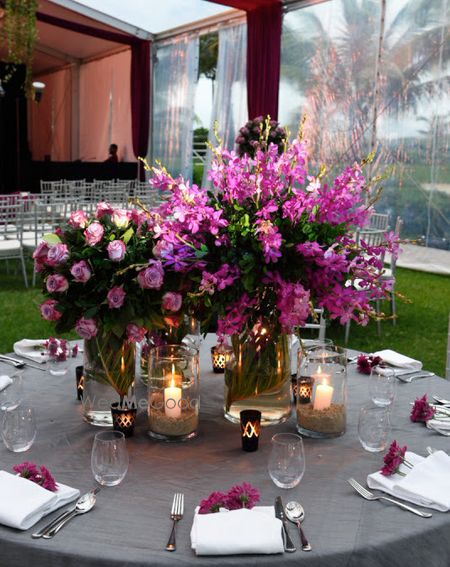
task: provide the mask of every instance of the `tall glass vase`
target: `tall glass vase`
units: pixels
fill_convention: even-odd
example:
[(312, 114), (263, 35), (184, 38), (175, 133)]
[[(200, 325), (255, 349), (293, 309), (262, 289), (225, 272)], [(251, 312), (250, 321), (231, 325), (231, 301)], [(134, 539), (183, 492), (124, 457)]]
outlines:
[(240, 336), (236, 335), (232, 337), (233, 354), (225, 370), (225, 399), (224, 410), (226, 419), (239, 424), (240, 410), (259, 410), (262, 415), (262, 425), (281, 423), (289, 417), (291, 412), (291, 369), (289, 347), (289, 336), (285, 334), (272, 335), (266, 328), (260, 328)]
[(111, 404), (117, 402), (125, 402), (134, 396), (135, 358), (135, 347), (133, 343), (115, 335), (113, 332), (100, 329), (96, 337), (84, 341), (84, 374), (85, 380), (84, 385), (83, 400), (84, 420), (96, 426), (112, 426)]

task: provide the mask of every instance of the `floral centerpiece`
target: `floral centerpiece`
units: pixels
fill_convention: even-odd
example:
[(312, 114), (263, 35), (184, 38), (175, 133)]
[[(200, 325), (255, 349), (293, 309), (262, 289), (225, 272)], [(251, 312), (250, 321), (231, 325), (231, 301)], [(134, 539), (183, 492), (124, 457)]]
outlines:
[(276, 120), (272, 120), (268, 116), (265, 120), (263, 116), (260, 116), (248, 121), (244, 126), (240, 128), (239, 133), (235, 141), (237, 145), (237, 153), (242, 157), (245, 153), (251, 157), (255, 157), (257, 149), (267, 149), (270, 144), (275, 144), (278, 148), (279, 153), (284, 151), (286, 143), (287, 133), (285, 129), (281, 127)]
[(95, 214), (90, 216), (83, 211), (74, 211), (66, 224), (58, 228), (54, 234), (47, 235), (34, 252), (35, 268), (42, 276), (46, 299), (41, 306), (42, 317), (53, 322), (58, 333), (74, 329), (85, 341), (85, 389), (83, 400), (87, 421), (111, 423), (109, 411), (99, 411), (98, 404), (111, 397), (106, 388), (112, 388), (119, 397), (121, 405), (131, 396), (134, 379), (135, 359), (134, 343), (142, 341), (149, 329), (162, 329), (166, 324), (165, 318), (177, 315), (182, 311), (183, 298), (179, 290), (183, 288), (182, 275), (165, 271), (160, 256), (160, 245), (155, 243), (152, 229), (156, 218), (151, 213), (135, 209), (117, 209), (106, 203), (99, 203)]
[[(290, 413), (289, 384), (290, 370), (288, 336), (304, 325), (313, 313), (313, 306), (325, 308), (329, 316), (345, 324), (350, 318), (364, 326), (375, 313), (370, 301), (387, 296), (388, 283), (381, 278), (383, 263), (381, 257), (384, 247), (371, 247), (362, 242), (358, 245), (351, 234), (355, 227), (363, 226), (368, 222), (377, 193), (365, 179), (362, 169), (366, 162), (348, 167), (330, 183), (325, 181), (325, 168), (317, 173), (308, 172), (307, 142), (299, 137), (282, 152), (268, 140), (267, 151), (258, 148), (254, 158), (247, 154), (240, 157), (234, 152), (217, 147), (209, 175), (215, 191), (207, 192), (181, 178), (173, 179), (163, 167), (153, 168), (152, 185), (162, 191), (170, 191), (173, 195), (158, 209), (162, 220), (155, 228), (155, 236), (162, 251), (163, 261), (169, 260), (175, 269), (187, 272), (197, 288), (189, 293), (190, 300), (205, 320), (217, 315), (219, 334), (231, 335), (235, 359), (225, 376), (227, 390), (225, 406), (227, 416), (237, 422), (240, 408), (262, 409), (264, 421), (281, 421)], [(263, 397), (266, 393), (276, 400), (279, 407), (273, 412), (273, 403), (265, 412)], [(387, 234), (386, 247), (392, 251), (397, 245), (392, 236)]]

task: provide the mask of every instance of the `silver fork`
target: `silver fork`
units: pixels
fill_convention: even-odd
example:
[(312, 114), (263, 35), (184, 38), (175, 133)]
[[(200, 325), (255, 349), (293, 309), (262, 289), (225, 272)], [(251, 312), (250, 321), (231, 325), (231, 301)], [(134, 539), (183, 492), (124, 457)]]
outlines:
[(175, 551), (176, 547), (175, 530), (177, 522), (182, 519), (184, 511), (184, 494), (180, 493), (176, 493), (174, 496), (170, 516), (173, 522), (172, 529), (170, 536), (165, 549), (168, 551)]
[(361, 485), (353, 478), (349, 478), (347, 481), (361, 496), (367, 500), (373, 501), (376, 500), (385, 500), (393, 503), (404, 509), (424, 518), (428, 518), (432, 517), (432, 513), (423, 512), (415, 508), (389, 497), (385, 496), (376, 496)]

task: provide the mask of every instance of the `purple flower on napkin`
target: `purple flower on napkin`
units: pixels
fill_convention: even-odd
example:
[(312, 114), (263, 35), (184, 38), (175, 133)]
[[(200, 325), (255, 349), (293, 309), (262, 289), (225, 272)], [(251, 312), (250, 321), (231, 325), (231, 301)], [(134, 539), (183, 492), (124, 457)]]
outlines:
[(358, 372), (369, 375), (371, 374), (371, 370), (376, 366), (382, 366), (383, 361), (381, 357), (377, 356), (371, 356), (373, 355), (367, 356), (362, 354), (357, 358), (357, 362)]
[(226, 508), (227, 494), (218, 491), (212, 493), (208, 498), (201, 501), (200, 504), (199, 514), (203, 514), (219, 512), (219, 508)]
[(429, 405), (426, 393), (422, 398), (417, 398), (412, 409), (410, 417), (411, 421), (416, 422), (426, 422), (434, 417), (436, 410)]
[(390, 446), (387, 454), (385, 455), (384, 460), (385, 465), (381, 470), (381, 474), (385, 476), (390, 476), (396, 473), (400, 474), (404, 476), (399, 470), (400, 465), (403, 464), (411, 468), (414, 466), (405, 459), (405, 456), (407, 449), (406, 445), (402, 447), (394, 440)]
[(245, 482), (241, 485), (233, 486), (229, 491), (227, 497), (227, 508), (230, 510), (245, 508), (251, 509), (260, 499), (260, 491), (250, 484)]
[(41, 486), (45, 489), (54, 492), (56, 492), (58, 488), (54, 478), (45, 466), (41, 466), (39, 471), (37, 464), (30, 462), (26, 462), (14, 466), (13, 469), (18, 475), (31, 481)]

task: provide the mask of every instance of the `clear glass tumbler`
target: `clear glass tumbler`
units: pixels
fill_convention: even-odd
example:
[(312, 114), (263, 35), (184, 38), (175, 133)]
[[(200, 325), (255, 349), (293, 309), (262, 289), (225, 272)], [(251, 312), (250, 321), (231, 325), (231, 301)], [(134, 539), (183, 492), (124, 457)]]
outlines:
[(305, 460), (303, 442), (302, 438), (298, 435), (289, 433), (277, 433), (272, 438), (272, 449), (269, 457), (268, 468), (269, 475), (276, 486), (287, 489), (292, 488), (299, 484), (305, 472)]
[(4, 411), (2, 423), (2, 437), (5, 445), (10, 451), (17, 452), (23, 452), (28, 450), (33, 444), (37, 433), (33, 409), (31, 407), (19, 406), (18, 407)]
[(388, 406), (392, 404), (395, 398), (397, 380), (394, 371), (390, 369), (374, 367), (371, 372), (371, 375), (369, 379), (369, 393), (372, 400), (377, 406)]
[(125, 437), (123, 433), (116, 431), (102, 431), (95, 435), (91, 456), (91, 467), (94, 477), (99, 484), (107, 486), (114, 486), (119, 484), (123, 480), (127, 473), (129, 462), (129, 458), (127, 450)]
[(364, 449), (369, 452), (379, 452), (386, 449), (391, 428), (390, 419), (390, 411), (389, 406), (382, 406), (370, 404), (365, 404), (360, 410), (358, 425), (358, 432), (359, 440)]

